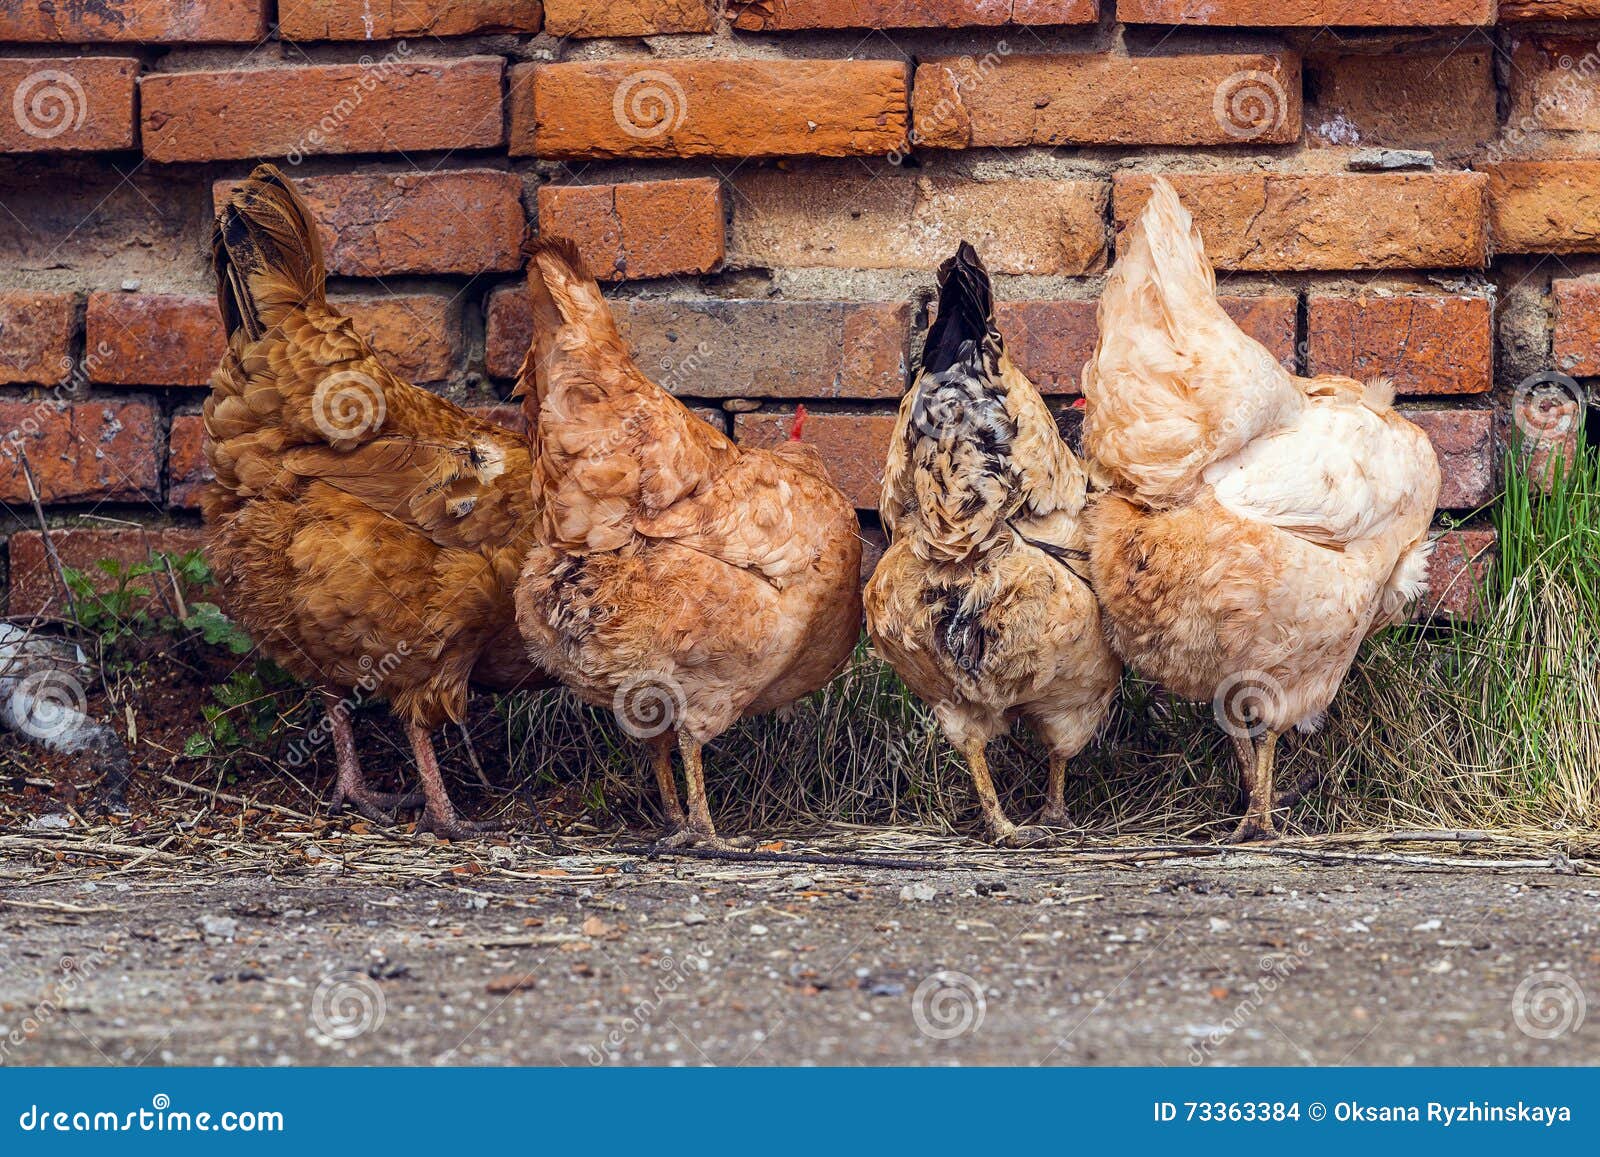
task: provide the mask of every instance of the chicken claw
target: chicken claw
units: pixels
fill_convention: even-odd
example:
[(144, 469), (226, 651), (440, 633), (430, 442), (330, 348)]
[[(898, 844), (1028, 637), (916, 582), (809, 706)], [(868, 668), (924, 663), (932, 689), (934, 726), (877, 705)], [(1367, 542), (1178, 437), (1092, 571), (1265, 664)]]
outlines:
[(428, 728), (408, 722), (407, 731), (422, 778), (426, 809), (416, 825), (417, 832), (431, 832), (440, 839), (465, 840), (481, 834), (504, 830), (506, 825), (495, 821), (469, 822), (461, 819), (450, 800), (444, 785)]

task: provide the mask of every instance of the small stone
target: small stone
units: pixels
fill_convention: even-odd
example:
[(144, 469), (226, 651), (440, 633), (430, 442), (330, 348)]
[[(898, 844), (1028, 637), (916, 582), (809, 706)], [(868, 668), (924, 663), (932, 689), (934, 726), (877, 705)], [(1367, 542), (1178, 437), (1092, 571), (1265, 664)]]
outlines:
[(140, 290), (141, 286), (141, 282), (137, 279), (125, 279), (120, 284), (120, 289), (125, 292), (136, 292)]
[(814, 887), (816, 882), (814, 878), (803, 874), (798, 874), (788, 878), (787, 883), (788, 887), (793, 890), (802, 891), (808, 890)]
[(238, 929), (238, 923), (233, 917), (205, 915), (200, 918), (199, 927), (208, 942), (230, 942), (234, 940)]
[(760, 937), (768, 935), (770, 930), (767, 926), (758, 923), (750, 925), (749, 930), (750, 935)]
[(682, 918), (682, 922), (687, 925), (696, 925), (708, 922), (709, 918), (705, 913), (698, 911), (692, 910), (685, 913)]
[(937, 890), (933, 885), (925, 882), (919, 882), (915, 884), (906, 885), (902, 888), (899, 895), (900, 900), (923, 902), (931, 901), (937, 896)]
[(1209, 921), (1209, 925), (1210, 931), (1214, 934), (1219, 934), (1227, 932), (1231, 930), (1233, 926), (1231, 922), (1220, 918), (1212, 917)]
[(1417, 932), (1431, 932), (1439, 930), (1442, 926), (1442, 919), (1434, 918), (1413, 926), (1412, 931)]
[(46, 830), (65, 829), (71, 826), (71, 819), (63, 813), (49, 813), (36, 817), (26, 825), (31, 830)]
[(1393, 149), (1387, 148), (1368, 148), (1358, 150), (1349, 158), (1348, 167), (1354, 171), (1392, 171), (1414, 169), (1432, 170), (1436, 166), (1433, 152), (1423, 150)]

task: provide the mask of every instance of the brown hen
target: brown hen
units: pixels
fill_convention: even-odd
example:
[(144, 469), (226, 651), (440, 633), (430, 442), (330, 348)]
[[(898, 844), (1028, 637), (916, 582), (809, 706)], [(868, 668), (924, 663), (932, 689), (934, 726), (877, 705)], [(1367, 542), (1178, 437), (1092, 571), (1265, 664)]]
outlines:
[[(932, 709), (948, 740), (966, 756), (990, 839), (1016, 847), (1048, 841), (1050, 828), (1069, 827), (1064, 797), (1067, 762), (1088, 743), (1105, 718), (1122, 670), (1102, 634), (1097, 604), (1086, 577), (1086, 549), (1080, 519), (1086, 496), (1086, 473), (1063, 441), (1036, 387), (1010, 362), (994, 318), (989, 277), (971, 246), (966, 244), (939, 269), (940, 304), (926, 341), (921, 374), (902, 402), (887, 461), (881, 508), (892, 543), (866, 587), (867, 628), (877, 650)], [(1050, 751), (1047, 801), (1036, 826), (1018, 828), (1003, 812), (986, 765), (985, 745), (1021, 718)]]
[(1282, 731), (1316, 729), (1367, 634), (1400, 620), (1425, 581), (1431, 522), (1441, 482), (1436, 456), (1425, 434), (1394, 411), (1390, 386), (1338, 377), (1298, 378), (1238, 328), (1217, 303), (1215, 279), (1197, 230), (1169, 184), (1158, 177), (1148, 204), (1131, 228), (1099, 304), (1099, 346), (1083, 373), (1086, 452), (1112, 488), (1089, 512), (1093, 578), (1114, 644), (1131, 667), (1187, 698), (1212, 701), (1216, 717), (1233, 741), (1249, 806), (1233, 838), (1240, 841), (1275, 835), (1274, 754)]
[(228, 607), (273, 660), (322, 691), (339, 763), (334, 805), (350, 804), (371, 818), (388, 822), (392, 808), (416, 802), (372, 791), (363, 778), (343, 694), (383, 697), (404, 722), (420, 771), (425, 811), (419, 827), (453, 839), (479, 829), (458, 817), (443, 784), (429, 733), (446, 721), (463, 721), (470, 684), (501, 690), (538, 685), (543, 677), (529, 661), (514, 622), (514, 582), (536, 531), (537, 498), (527, 441), (387, 372), (347, 319), (328, 307), (320, 244), (307, 207), (279, 171), (264, 164), (231, 193), (215, 224), (213, 258), (228, 343), (203, 411), (214, 481), (202, 497), (211, 557)]
[[(831, 482), (816, 451), (795, 441), (774, 450), (742, 449), (640, 373), (616, 329), (608, 305), (568, 243), (545, 239), (534, 246), (529, 271), (536, 337), (521, 380), (534, 448), (536, 482), (545, 503), (539, 544), (531, 550), (517, 589), (517, 618), (534, 660), (591, 703), (611, 706), (630, 735), (648, 742), (673, 844), (728, 845), (716, 835), (704, 784), (701, 748), (742, 717), (772, 711), (824, 686), (847, 660), (860, 633), (860, 541), (853, 507)], [(687, 815), (680, 804), (670, 756), (674, 738), (682, 756), (688, 791)]]

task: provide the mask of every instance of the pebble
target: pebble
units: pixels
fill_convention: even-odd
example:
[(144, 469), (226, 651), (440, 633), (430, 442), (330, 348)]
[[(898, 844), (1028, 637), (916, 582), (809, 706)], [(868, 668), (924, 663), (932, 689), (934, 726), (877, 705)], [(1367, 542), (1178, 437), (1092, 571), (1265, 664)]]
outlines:
[(937, 896), (937, 889), (931, 884), (923, 882), (903, 886), (899, 894), (899, 900), (909, 902), (913, 901), (920, 902), (932, 901)]
[(1421, 169), (1432, 170), (1435, 166), (1435, 159), (1432, 152), (1424, 150), (1369, 148), (1356, 151), (1349, 159), (1348, 166), (1352, 171), (1392, 171), (1410, 169)]
[(231, 917), (206, 915), (199, 919), (199, 926), (207, 941), (233, 941), (238, 929), (238, 921)]
[(65, 829), (70, 827), (71, 821), (67, 815), (57, 812), (53, 812), (36, 817), (27, 824), (28, 829), (35, 830)]

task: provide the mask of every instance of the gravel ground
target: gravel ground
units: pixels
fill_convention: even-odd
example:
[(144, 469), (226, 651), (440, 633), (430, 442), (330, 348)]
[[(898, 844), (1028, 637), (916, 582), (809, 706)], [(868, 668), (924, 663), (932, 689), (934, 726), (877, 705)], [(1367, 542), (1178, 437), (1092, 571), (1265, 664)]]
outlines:
[(540, 859), (503, 847), (490, 862), (419, 880), (376, 883), (334, 863), (296, 870), (199, 876), (60, 872), (13, 863), (0, 878), (0, 1062), (14, 1064), (970, 1064), (1593, 1064), (1600, 1060), (1600, 1015), (1583, 1024), (1583, 993), (1600, 993), (1600, 878), (1534, 869), (1305, 864), (1248, 853), (1119, 865), (972, 854), (972, 867), (919, 871), (587, 856)]

